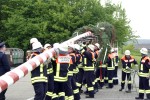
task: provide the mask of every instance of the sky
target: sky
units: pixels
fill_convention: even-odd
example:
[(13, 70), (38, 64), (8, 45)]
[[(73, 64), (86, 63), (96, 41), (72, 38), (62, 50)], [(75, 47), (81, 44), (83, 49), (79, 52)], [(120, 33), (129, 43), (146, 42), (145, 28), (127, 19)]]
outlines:
[[(129, 24), (134, 32), (134, 34), (140, 36), (140, 38), (145, 39), (150, 39), (150, 0), (111, 0), (112, 2), (113, 3), (118, 4), (116, 3), (121, 3), (123, 8), (125, 8), (127, 17), (130, 21), (130, 24)], [(103, 5), (105, 1), (108, 1), (106, 0), (101, 0), (101, 2)]]

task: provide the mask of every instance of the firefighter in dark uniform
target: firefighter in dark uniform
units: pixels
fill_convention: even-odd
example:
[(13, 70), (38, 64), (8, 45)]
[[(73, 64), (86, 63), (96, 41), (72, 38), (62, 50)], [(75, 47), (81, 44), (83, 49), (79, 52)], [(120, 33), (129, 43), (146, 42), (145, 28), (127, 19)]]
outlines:
[(75, 52), (74, 45), (69, 45), (68, 48), (68, 52), (71, 58), (72, 62), (72, 65), (71, 63), (69, 67), (68, 78), (67, 85), (65, 86), (68, 86), (64, 89), (66, 89), (66, 99), (70, 100), (72, 100), (68, 98), (71, 97), (72, 97), (71, 94), (72, 91), (73, 93), (74, 100), (80, 100), (79, 88), (77, 87), (75, 78), (76, 66), (77, 68), (76, 63), (76, 57)]
[(119, 81), (118, 80), (118, 74), (117, 76), (118, 68), (119, 59), (118, 54), (118, 48), (114, 48), (115, 52), (115, 68), (114, 72), (113, 83), (114, 85), (118, 85)]
[(88, 93), (89, 94), (85, 97), (88, 98), (94, 98), (94, 87), (93, 83), (94, 79), (94, 66), (93, 61), (95, 61), (94, 54), (94, 47), (95, 49), (94, 45), (88, 45), (86, 52), (84, 49), (82, 50), (83, 56), (83, 62), (84, 76), (86, 81)]
[[(72, 63), (72, 62), (71, 58), (68, 53), (68, 47), (63, 45), (57, 45), (57, 47), (56, 51), (58, 51), (58, 56), (54, 57), (56, 58), (55, 62), (52, 62), (54, 75), (54, 89), (53, 98), (51, 99), (56, 100), (65, 100), (65, 87), (67, 86), (65, 86), (68, 79), (68, 75), (67, 75), (70, 63), (71, 65)], [(69, 100), (72, 100), (73, 96), (72, 98)]]
[(107, 65), (107, 69), (108, 81), (108, 87), (105, 88), (113, 88), (113, 79), (115, 66), (115, 57), (114, 48), (111, 48), (111, 52), (112, 53), (108, 54), (107, 62), (106, 60)]
[[(47, 75), (46, 77), (47, 73), (46, 66), (43, 65), (45, 64), (41, 64), (41, 65), (37, 67), (32, 71), (31, 72), (31, 81), (34, 88), (35, 94), (34, 100), (43, 100), (45, 98), (45, 94), (47, 90), (46, 91), (47, 87)], [(32, 42), (32, 47), (33, 53), (31, 54), (31, 58), (35, 57), (36, 56), (43, 52), (43, 50), (42, 46), (40, 42), (34, 42), (33, 44)]]
[[(48, 82), (47, 86), (48, 84), (47, 89), (45, 100), (52, 100), (54, 88), (54, 80), (53, 69), (52, 65), (51, 60), (49, 57), (46, 62), (43, 64), (46, 65), (47, 69), (47, 74)], [(51, 49), (51, 45), (49, 44), (45, 44), (44, 47), (45, 50), (44, 51)]]
[(126, 50), (125, 52), (125, 56), (123, 56), (121, 60), (122, 64), (122, 68), (123, 66), (122, 71), (122, 75), (121, 88), (119, 91), (122, 91), (124, 88), (126, 76), (127, 76), (128, 84), (128, 91), (125, 92), (129, 93), (131, 92), (131, 73), (130, 68), (131, 70), (133, 66), (131, 65), (134, 64), (137, 66), (138, 66), (137, 63), (137, 61), (133, 58), (134, 57), (129, 54), (131, 54), (129, 50)]
[[(149, 80), (149, 75), (150, 71), (149, 73), (150, 65), (150, 58), (148, 56), (148, 50), (146, 48), (142, 48), (140, 51), (142, 56), (140, 63), (139, 71), (138, 75), (139, 73), (139, 96), (134, 98), (138, 100), (139, 100), (143, 99), (146, 100), (150, 100), (150, 95)], [(146, 92), (147, 99), (144, 99), (144, 92), (145, 94)]]
[[(95, 82), (94, 90), (95, 88), (95, 90), (93, 91), (98, 92), (98, 89), (100, 85), (100, 69), (101, 68), (97, 67), (95, 73), (95, 77), (96, 77), (94, 82)], [(95, 58), (96, 60), (99, 56), (100, 49), (100, 45), (97, 43), (95, 43), (95, 47), (94, 51), (95, 55)], [(95, 64), (95, 66), (96, 66), (96, 65)]]
[[(4, 42), (0, 42), (0, 76), (1, 76), (7, 72), (10, 71), (10, 66), (8, 60), (8, 59), (5, 53), (4, 53), (6, 49), (5, 43)], [(8, 89), (4, 90), (0, 93), (0, 100), (5, 100), (5, 94), (7, 90)]]
[[(76, 64), (78, 69), (78, 73), (76, 75), (76, 85), (78, 86), (80, 94), (81, 93), (84, 91), (82, 89), (81, 91), (83, 79), (84, 72), (82, 62), (82, 56), (80, 52), (81, 48), (80, 49), (80, 45), (76, 44), (75, 45), (76, 54), (75, 52), (76, 56)], [(77, 70), (76, 69), (76, 71), (77, 71)]]

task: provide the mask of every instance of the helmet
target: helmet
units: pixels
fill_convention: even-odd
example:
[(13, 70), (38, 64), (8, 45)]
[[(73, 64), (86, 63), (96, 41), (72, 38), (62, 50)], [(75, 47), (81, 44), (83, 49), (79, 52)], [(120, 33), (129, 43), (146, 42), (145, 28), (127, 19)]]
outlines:
[(58, 43), (54, 43), (53, 46), (53, 48), (59, 48), (60, 44)]
[(125, 53), (125, 55), (130, 55), (131, 54), (129, 50), (126, 50)]
[(30, 44), (37, 42), (38, 42), (37, 38), (31, 38), (30, 40)]
[(146, 48), (142, 48), (140, 51), (141, 53), (147, 55), (148, 54), (148, 50)]
[(62, 51), (67, 52), (68, 50), (68, 46), (66, 45), (59, 45), (59, 47), (58, 47), (60, 51)]
[(90, 45), (92, 44), (88, 45), (88, 49), (89, 47), (93, 52), (95, 47), (93, 46), (95, 45)]
[(76, 44), (75, 43), (74, 48), (77, 50), (81, 50), (80, 45)]
[(36, 42), (32, 44), (32, 50), (38, 49), (39, 48), (43, 48), (42, 44), (40, 42)]
[(44, 47), (45, 50), (46, 48), (52, 46), (49, 44), (45, 44)]
[(100, 45), (97, 43), (95, 43), (95, 46), (98, 48), (100, 48)]
[(110, 53), (111, 51), (111, 53), (115, 51), (114, 48), (111, 48)]

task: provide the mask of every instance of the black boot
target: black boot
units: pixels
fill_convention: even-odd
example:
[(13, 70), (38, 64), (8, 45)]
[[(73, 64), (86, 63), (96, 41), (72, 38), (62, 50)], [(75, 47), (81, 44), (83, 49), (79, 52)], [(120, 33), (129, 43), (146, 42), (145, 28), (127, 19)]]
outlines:
[(91, 95), (87, 95), (86, 98), (94, 98), (94, 95), (89, 96)]
[(137, 97), (134, 98), (137, 100), (143, 100), (143, 98)]
[(88, 91), (85, 91), (84, 94), (88, 95), (89, 94)]
[(150, 100), (150, 94), (146, 94), (147, 97), (148, 98), (143, 100)]
[(121, 91), (124, 89), (122, 88), (120, 89), (118, 90)]
[(131, 90), (127, 90), (129, 91), (126, 91), (126, 93), (131, 93)]

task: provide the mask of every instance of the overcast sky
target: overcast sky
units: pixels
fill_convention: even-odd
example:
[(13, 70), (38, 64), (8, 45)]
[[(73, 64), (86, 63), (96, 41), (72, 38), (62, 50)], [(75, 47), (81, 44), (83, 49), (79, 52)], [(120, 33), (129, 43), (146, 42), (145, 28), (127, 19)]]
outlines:
[[(150, 39), (150, 0), (110, 0), (114, 3), (122, 3), (123, 8), (125, 8), (126, 12), (127, 18), (131, 20), (130, 25), (133, 30), (135, 33), (135, 35), (139, 35), (141, 37), (139, 38)], [(102, 4), (103, 3), (108, 0), (101, 0)]]

